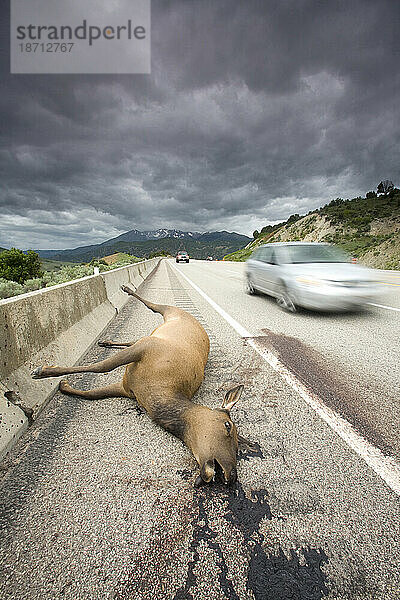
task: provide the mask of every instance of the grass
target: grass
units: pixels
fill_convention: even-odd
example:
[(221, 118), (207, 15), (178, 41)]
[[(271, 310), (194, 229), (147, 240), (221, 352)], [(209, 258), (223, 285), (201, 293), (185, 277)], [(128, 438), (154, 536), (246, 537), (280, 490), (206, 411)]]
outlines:
[(224, 260), (232, 261), (237, 262), (242, 262), (247, 260), (250, 256), (254, 250), (254, 246), (250, 248), (245, 248), (241, 250), (239, 250), (233, 253), (229, 254), (224, 257)]
[(67, 266), (76, 266), (76, 263), (58, 261), (44, 258), (40, 258), (40, 262), (42, 266), (42, 270), (47, 272), (51, 272), (60, 270), (62, 267)]

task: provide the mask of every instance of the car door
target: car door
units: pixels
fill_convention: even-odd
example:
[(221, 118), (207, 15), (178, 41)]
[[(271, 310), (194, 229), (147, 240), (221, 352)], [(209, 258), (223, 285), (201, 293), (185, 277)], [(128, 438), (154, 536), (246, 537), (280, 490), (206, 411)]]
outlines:
[(281, 277), (281, 268), (279, 258), (279, 252), (277, 248), (271, 250), (270, 261), (268, 275), (269, 279), (267, 284), (271, 294), (275, 296), (278, 294), (280, 285)]
[(270, 283), (271, 277), (270, 273), (271, 265), (270, 263), (272, 251), (271, 247), (266, 246), (259, 249), (255, 263), (254, 268), (255, 275), (254, 280), (255, 287), (266, 293), (270, 293)]

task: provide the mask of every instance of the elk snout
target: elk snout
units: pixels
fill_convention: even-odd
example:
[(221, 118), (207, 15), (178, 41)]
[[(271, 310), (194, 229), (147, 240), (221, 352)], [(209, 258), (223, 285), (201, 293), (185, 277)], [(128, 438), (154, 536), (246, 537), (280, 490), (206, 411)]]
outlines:
[(215, 472), (214, 460), (208, 460), (203, 463), (200, 469), (200, 473), (196, 479), (194, 485), (197, 488), (210, 482), (214, 478)]
[(229, 486), (234, 485), (237, 480), (237, 470), (235, 466), (230, 469), (228, 468), (221, 467), (218, 462), (211, 460), (207, 460), (202, 466), (200, 470), (200, 475), (196, 479), (194, 485), (197, 488), (209, 483), (214, 480), (220, 483), (224, 483)]
[(206, 483), (210, 482), (213, 478), (215, 474), (215, 465), (214, 460), (207, 460), (202, 466), (200, 472), (200, 473), (202, 480)]

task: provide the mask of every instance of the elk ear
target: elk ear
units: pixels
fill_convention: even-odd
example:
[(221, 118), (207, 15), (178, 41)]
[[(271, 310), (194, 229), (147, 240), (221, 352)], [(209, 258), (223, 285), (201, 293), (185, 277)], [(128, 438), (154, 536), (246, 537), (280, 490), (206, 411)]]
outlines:
[(243, 391), (244, 387), (243, 385), (239, 385), (239, 386), (233, 388), (227, 392), (221, 406), (221, 408), (228, 411), (228, 413), (239, 400)]

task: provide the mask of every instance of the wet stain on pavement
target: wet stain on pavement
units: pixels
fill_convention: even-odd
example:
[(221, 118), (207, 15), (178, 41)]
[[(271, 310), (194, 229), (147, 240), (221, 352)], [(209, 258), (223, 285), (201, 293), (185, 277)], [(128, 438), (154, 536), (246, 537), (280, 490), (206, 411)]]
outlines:
[(308, 390), (317, 396), (328, 406), (344, 416), (356, 429), (372, 443), (380, 448), (385, 454), (389, 455), (393, 453), (393, 447), (381, 432), (377, 431), (375, 415), (374, 422), (370, 422), (371, 412), (368, 407), (368, 395), (358, 385), (357, 389), (344, 381), (343, 373), (338, 369), (330, 368), (325, 358), (316, 350), (296, 338), (282, 334), (277, 334), (267, 329), (262, 329), (264, 335), (253, 339), (258, 345), (274, 353), (285, 367), (289, 369)]
[(264, 459), (264, 456), (260, 446), (257, 442), (251, 442), (251, 446), (247, 448), (239, 448), (238, 457), (238, 462), (243, 460), (246, 461), (250, 461), (251, 458), (259, 458)]
[[(269, 492), (265, 489), (246, 490), (239, 481), (232, 487), (228, 487), (217, 479), (215, 483), (196, 490), (191, 501), (188, 488), (181, 491), (187, 499), (180, 498), (179, 519), (160, 519), (164, 523), (169, 522), (168, 526), (157, 526), (153, 528), (150, 544), (135, 557), (126, 579), (119, 584), (114, 596), (114, 600), (124, 600), (134, 598), (155, 598), (160, 594), (173, 600), (196, 600), (204, 595), (204, 570), (209, 561), (205, 556), (213, 554), (214, 571), (209, 574), (220, 599), (241, 600), (245, 597), (257, 600), (320, 600), (328, 594), (327, 579), (322, 567), (329, 561), (323, 549), (302, 545), (286, 550), (279, 546), (268, 547), (265, 529), (266, 521), (276, 520), (285, 521), (284, 517), (273, 514), (269, 501)], [(175, 471), (184, 481), (192, 481), (196, 473), (191, 468)], [(163, 510), (168, 516), (170, 509), (176, 513), (176, 505), (163, 504)], [(174, 586), (171, 580), (172, 575), (183, 583)], [(229, 549), (233, 543), (235, 548), (234, 555)], [(241, 570), (234, 567), (235, 563), (242, 566)], [(261, 447), (258, 451), (262, 457)]]
[(248, 498), (241, 484), (237, 483), (233, 489), (215, 485), (201, 490), (195, 499), (197, 510), (192, 522), (193, 532), (189, 549), (193, 558), (188, 564), (186, 581), (175, 593), (172, 600), (195, 600), (197, 583), (196, 567), (201, 560), (199, 549), (203, 544), (215, 553), (216, 561), (219, 571), (217, 575), (221, 592), (229, 600), (239, 600), (240, 592), (235, 586), (235, 582), (230, 578), (222, 547), (218, 540), (218, 535), (210, 523), (210, 514), (219, 514), (230, 530), (234, 529), (242, 534), (244, 554), (249, 557), (248, 564), (246, 587), (256, 600), (321, 600), (328, 592), (325, 575), (321, 568), (324, 563), (328, 562), (328, 558), (323, 550), (306, 547), (292, 550), (287, 557), (281, 548), (274, 554), (268, 554), (263, 547), (265, 538), (260, 529), (261, 521), (274, 519), (268, 501), (268, 493), (265, 489), (253, 490)]
[(189, 549), (193, 556), (192, 560), (188, 564), (187, 574), (185, 584), (177, 590), (174, 596), (174, 600), (195, 600), (196, 595), (193, 595), (191, 591), (195, 589), (197, 585), (197, 578), (194, 571), (197, 564), (201, 559), (199, 552), (199, 547), (202, 541), (215, 553), (219, 570), (218, 576), (220, 587), (226, 597), (235, 600), (239, 600), (233, 584), (228, 575), (228, 570), (221, 547), (217, 540), (217, 533), (210, 527), (208, 515), (205, 505), (206, 501), (204, 495), (198, 496), (198, 512), (192, 523), (193, 527), (193, 534)]
[(252, 590), (255, 600), (319, 600), (327, 595), (326, 578), (320, 567), (325, 563), (329, 561), (323, 549), (301, 548), (296, 552), (291, 549), (289, 559), (280, 548), (276, 555), (267, 556), (259, 543), (255, 544), (250, 562), (248, 580), (248, 588)]

